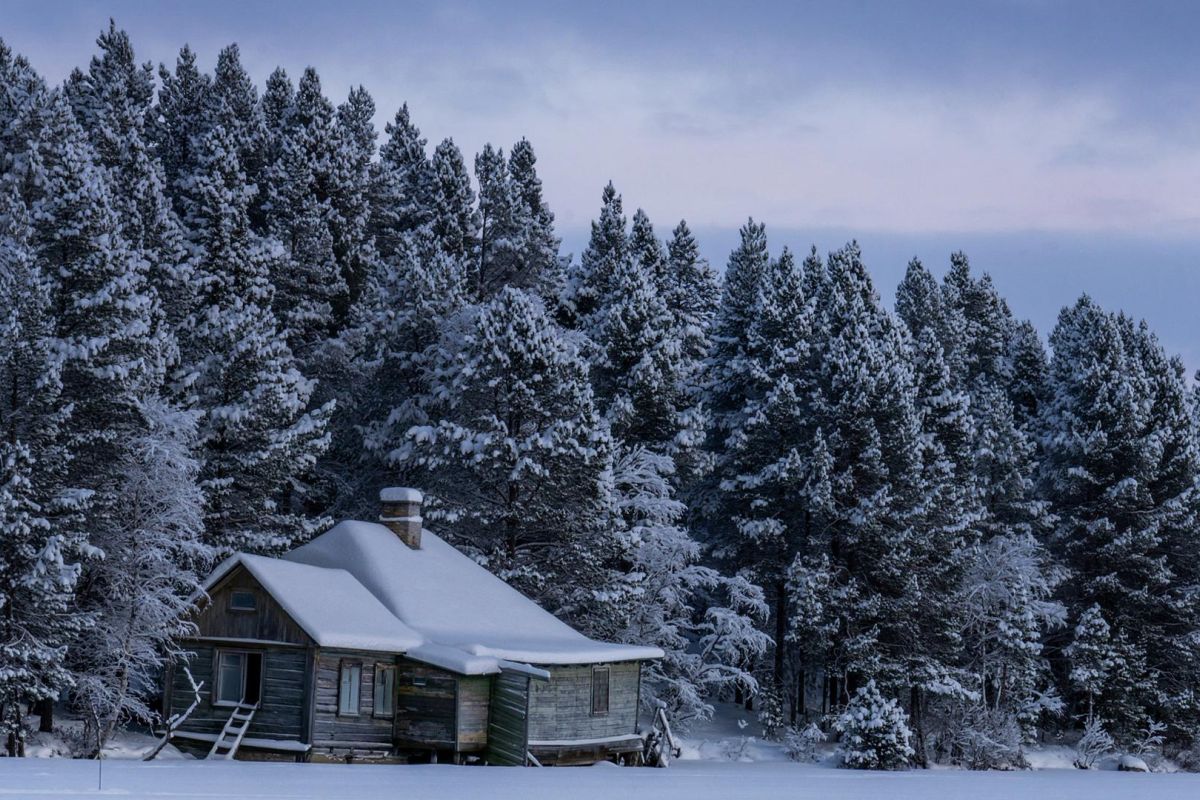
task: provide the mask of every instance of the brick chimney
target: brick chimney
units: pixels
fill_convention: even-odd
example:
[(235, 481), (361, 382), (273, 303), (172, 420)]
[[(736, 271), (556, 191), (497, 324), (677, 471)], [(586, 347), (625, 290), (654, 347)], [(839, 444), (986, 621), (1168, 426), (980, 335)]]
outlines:
[(423, 496), (419, 490), (411, 488), (391, 487), (380, 490), (381, 511), (379, 522), (390, 529), (407, 545), (413, 549), (420, 549), (422, 525), (421, 513)]

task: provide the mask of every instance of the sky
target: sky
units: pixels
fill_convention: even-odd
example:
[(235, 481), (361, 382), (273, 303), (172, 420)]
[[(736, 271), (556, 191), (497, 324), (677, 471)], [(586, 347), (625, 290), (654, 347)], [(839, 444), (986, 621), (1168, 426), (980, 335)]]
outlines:
[(248, 69), (261, 83), (277, 64), (296, 77), (306, 65), (317, 67), (327, 93), (338, 100), (360, 83), (376, 98), (380, 129), (404, 101), (431, 144), (451, 136), (469, 157), (488, 141), (506, 147), (523, 136), (529, 138), (567, 251), (581, 251), (605, 182), (613, 180), (629, 213), (642, 206), (664, 237), (681, 217), (690, 221), (709, 260), (721, 268), (747, 216), (766, 222), (773, 248), (830, 250), (857, 238), (882, 295), (889, 301), (912, 256), (940, 274), (955, 250), (965, 250), (976, 269), (989, 272), (1016, 312), (1048, 333), (1060, 308), (1086, 291), (1104, 305), (1148, 320), (1171, 352), (1200, 369), (1200, 62), (1200, 3), (1039, 0), (775, 2), (461, 2), (413, 3), (396, 0), (79, 2), (5, 0), (0, 36), (53, 82), (86, 63), (109, 16), (129, 31), (141, 60), (172, 63), (181, 44), (189, 43), (210, 69), (221, 46), (237, 41)]

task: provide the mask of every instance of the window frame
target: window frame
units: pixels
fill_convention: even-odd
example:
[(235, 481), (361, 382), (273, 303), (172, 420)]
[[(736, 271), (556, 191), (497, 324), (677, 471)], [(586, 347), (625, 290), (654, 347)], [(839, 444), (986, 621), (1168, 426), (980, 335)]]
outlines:
[[(337, 717), (361, 717), (363, 672), (363, 662), (356, 660), (342, 660), (339, 665), (338, 699), (337, 704)], [(343, 691), (347, 684), (346, 679), (347, 673), (352, 674), (356, 668), (358, 672), (357, 686), (353, 687), (355, 703), (353, 711), (345, 709), (347, 699), (344, 695)]]
[[(601, 666), (593, 665), (591, 671), (591, 716), (596, 717), (608, 716), (611, 705), (611, 671), (609, 665)], [(597, 688), (597, 678), (603, 674), (604, 690), (604, 701), (602, 709), (598, 709), (597, 704), (598, 697)]]
[[(250, 589), (232, 589), (229, 594), (228, 611), (235, 613), (255, 613), (258, 609), (258, 600), (257, 593)], [(250, 607), (244, 607), (236, 605), (235, 598), (240, 595), (249, 596), (254, 604)]]
[[(395, 717), (396, 709), (396, 698), (398, 674), (397, 665), (388, 663), (376, 663), (373, 668), (372, 716), (376, 718), (391, 719)], [(391, 673), (389, 689), (386, 695), (388, 708), (380, 711), (379, 701), (381, 696), (380, 691), (379, 678), (382, 673)]]
[[(248, 674), (248, 659), (251, 651), (240, 649), (216, 648), (216, 662), (215, 677), (212, 695), (212, 705), (216, 707), (237, 707), (245, 697)], [(222, 694), (225, 684), (222, 666), (226, 656), (239, 656), (241, 660), (239, 700), (235, 701), (222, 699)]]

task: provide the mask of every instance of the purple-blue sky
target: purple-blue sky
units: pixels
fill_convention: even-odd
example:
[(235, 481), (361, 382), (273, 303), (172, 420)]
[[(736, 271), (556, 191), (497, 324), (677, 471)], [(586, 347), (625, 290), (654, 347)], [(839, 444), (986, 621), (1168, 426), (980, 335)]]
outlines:
[(55, 82), (89, 58), (109, 15), (130, 32), (141, 59), (172, 62), (179, 46), (188, 41), (210, 67), (220, 46), (237, 40), (248, 68), (261, 82), (277, 63), (295, 75), (306, 65), (318, 67), (328, 93), (340, 100), (352, 84), (363, 83), (377, 99), (380, 125), (405, 100), (430, 143), (451, 135), (470, 156), (487, 140), (505, 146), (528, 135), (567, 248), (578, 253), (605, 181), (614, 180), (629, 209), (644, 206), (663, 235), (682, 216), (692, 223), (709, 258), (720, 266), (747, 215), (766, 221), (774, 246), (831, 248), (858, 237), (882, 293), (888, 298), (913, 254), (940, 272), (953, 249), (965, 249), (978, 269), (989, 270), (1015, 310), (1048, 332), (1058, 308), (1086, 290), (1107, 306), (1149, 319), (1169, 349), (1200, 368), (1200, 49), (1200, 4), (1185, 2), (1056, 2), (1049, 0), (800, 3), (608, 2), (419, 3), (339, 0), (58, 3), (5, 0), (0, 35)]

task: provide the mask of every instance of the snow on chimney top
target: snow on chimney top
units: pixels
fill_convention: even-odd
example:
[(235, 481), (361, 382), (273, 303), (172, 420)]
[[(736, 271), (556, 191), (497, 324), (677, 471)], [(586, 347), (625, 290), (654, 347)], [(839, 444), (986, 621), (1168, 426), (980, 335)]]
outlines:
[(408, 546), (413, 549), (420, 549), (422, 525), (421, 511), (424, 497), (420, 491), (412, 488), (388, 487), (380, 491), (381, 510), (379, 521), (394, 533)]
[(396, 487), (383, 488), (380, 492), (380, 500), (385, 503), (413, 503), (420, 504), (424, 501), (422, 492), (414, 488)]

